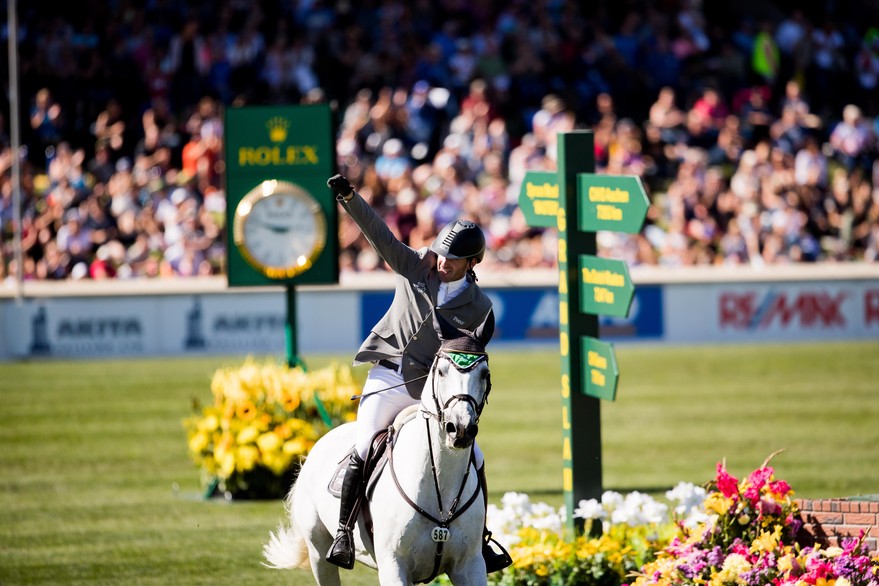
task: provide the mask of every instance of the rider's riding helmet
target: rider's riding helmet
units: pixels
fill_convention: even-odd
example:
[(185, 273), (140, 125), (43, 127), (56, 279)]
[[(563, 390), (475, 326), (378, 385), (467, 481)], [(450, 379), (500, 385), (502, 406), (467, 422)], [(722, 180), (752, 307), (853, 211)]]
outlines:
[(486, 240), (481, 228), (473, 222), (465, 220), (456, 220), (446, 225), (440, 232), (430, 247), (432, 251), (441, 256), (451, 259), (462, 259), (475, 258), (477, 262), (481, 262), (485, 253)]

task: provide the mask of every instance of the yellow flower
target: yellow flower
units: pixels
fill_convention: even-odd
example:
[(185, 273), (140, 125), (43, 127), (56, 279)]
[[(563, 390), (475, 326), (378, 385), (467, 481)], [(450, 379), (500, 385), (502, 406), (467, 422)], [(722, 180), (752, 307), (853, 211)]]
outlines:
[(247, 426), (238, 433), (236, 440), (239, 445), (243, 445), (248, 444), (254, 442), (257, 438), (259, 434), (259, 430), (254, 426)]
[(234, 452), (230, 450), (222, 453), (215, 453), (221, 476), (228, 477), (234, 473), (236, 466), (236, 461)]
[(268, 452), (270, 453), (263, 452), (261, 461), (262, 465), (271, 470), (274, 474), (279, 476), (286, 471), (290, 464), (289, 459), (276, 452)]
[(782, 574), (786, 574), (790, 572), (793, 568), (793, 558), (790, 556), (782, 556), (777, 561), (777, 568)]
[(249, 445), (239, 447), (237, 456), (236, 469), (241, 472), (245, 472), (253, 469), (258, 461), (259, 459), (259, 451), (255, 446)]
[(761, 551), (770, 552), (776, 549), (781, 534), (782, 526), (776, 526), (776, 529), (771, 533), (763, 531), (754, 541), (751, 547), (751, 552), (757, 552)]
[(296, 410), (299, 406), (301, 401), (299, 396), (295, 394), (291, 393), (285, 393), (281, 401), (284, 409), (286, 412), (291, 413)]
[(293, 439), (286, 441), (283, 446), (283, 453), (287, 455), (297, 455), (305, 453), (307, 444), (302, 438), (297, 437)]
[(202, 432), (198, 432), (193, 435), (189, 440), (189, 448), (191, 452), (199, 453), (208, 447), (210, 440), (208, 434)]
[(244, 401), (236, 406), (235, 414), (238, 419), (245, 421), (253, 419), (258, 413), (256, 405), (252, 401)]
[(732, 499), (725, 497), (720, 493), (712, 493), (704, 500), (704, 507), (706, 511), (712, 513), (712, 512), (722, 516), (728, 512), (733, 503)]
[(204, 432), (209, 432), (218, 429), (219, 425), (219, 421), (216, 415), (212, 413), (210, 413), (203, 418), (198, 424), (198, 430)]
[(279, 449), (282, 445), (280, 437), (275, 432), (268, 432), (260, 435), (256, 441), (258, 448), (264, 453), (273, 452)]

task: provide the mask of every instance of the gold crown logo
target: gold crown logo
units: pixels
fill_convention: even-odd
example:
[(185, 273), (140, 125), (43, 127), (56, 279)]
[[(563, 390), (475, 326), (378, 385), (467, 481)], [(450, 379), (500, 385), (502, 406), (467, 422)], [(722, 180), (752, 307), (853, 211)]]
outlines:
[(269, 132), (269, 137), (271, 141), (277, 143), (284, 142), (287, 138), (288, 131), (290, 124), (288, 120), (280, 116), (276, 116), (267, 121), (266, 126)]

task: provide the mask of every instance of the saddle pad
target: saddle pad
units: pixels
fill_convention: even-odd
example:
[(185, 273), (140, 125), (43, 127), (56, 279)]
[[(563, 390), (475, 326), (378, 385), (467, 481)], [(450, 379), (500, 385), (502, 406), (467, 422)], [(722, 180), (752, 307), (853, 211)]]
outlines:
[[(413, 405), (403, 410), (395, 419), (390, 429), (381, 430), (374, 435), (364, 466), (365, 475), (367, 479), (367, 494), (369, 494), (387, 459), (386, 454), (389, 433), (394, 434), (390, 437), (395, 437), (397, 433), (405, 423), (414, 418), (420, 405)], [(346, 455), (338, 464), (328, 484), (328, 492), (337, 498), (341, 498), (341, 491), (351, 452), (349, 451)]]

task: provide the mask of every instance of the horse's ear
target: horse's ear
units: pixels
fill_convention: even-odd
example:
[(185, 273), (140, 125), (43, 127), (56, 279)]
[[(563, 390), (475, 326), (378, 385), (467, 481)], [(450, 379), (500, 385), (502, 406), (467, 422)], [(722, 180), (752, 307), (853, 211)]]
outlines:
[(487, 346), (493, 335), (495, 328), (495, 319), (493, 310), (489, 310), (485, 320), (478, 326), (474, 332), (474, 336), (483, 346)]

